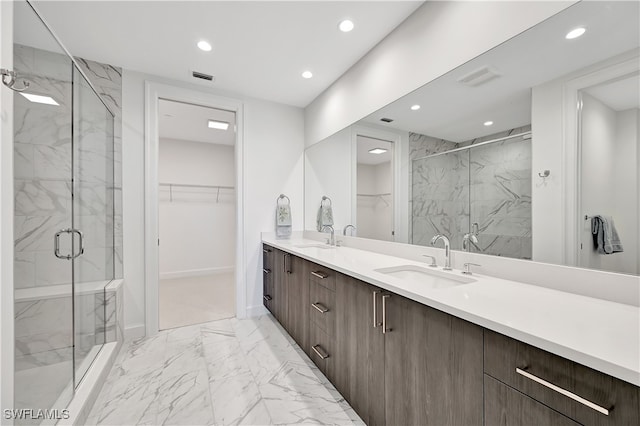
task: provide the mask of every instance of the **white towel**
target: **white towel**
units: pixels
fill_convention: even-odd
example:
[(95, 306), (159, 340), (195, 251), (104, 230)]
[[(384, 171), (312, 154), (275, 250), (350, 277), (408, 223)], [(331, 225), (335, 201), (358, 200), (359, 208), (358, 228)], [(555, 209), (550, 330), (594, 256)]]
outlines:
[(289, 204), (285, 204), (281, 205), (278, 205), (276, 209), (276, 238), (287, 238), (291, 236), (292, 230), (292, 223), (291, 210)]
[(317, 228), (318, 232), (322, 232), (322, 228), (325, 226), (334, 226), (333, 218), (333, 214), (331, 205), (324, 205), (322, 203), (318, 211), (317, 218)]

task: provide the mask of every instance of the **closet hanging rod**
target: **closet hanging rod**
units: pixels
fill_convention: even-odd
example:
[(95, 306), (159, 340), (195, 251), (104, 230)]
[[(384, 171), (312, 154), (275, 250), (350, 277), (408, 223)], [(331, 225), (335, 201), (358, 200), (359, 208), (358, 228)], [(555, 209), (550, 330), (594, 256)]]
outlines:
[(232, 186), (210, 185), (187, 184), (167, 183), (160, 183), (159, 186), (169, 187), (192, 188), (198, 188), (221, 189), (234, 189), (236, 188)]

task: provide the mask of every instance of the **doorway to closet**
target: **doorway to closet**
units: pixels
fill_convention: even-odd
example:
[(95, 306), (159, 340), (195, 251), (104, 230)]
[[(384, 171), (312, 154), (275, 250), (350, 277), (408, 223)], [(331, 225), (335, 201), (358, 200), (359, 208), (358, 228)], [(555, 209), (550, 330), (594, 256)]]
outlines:
[(169, 100), (160, 99), (158, 106), (158, 129), (159, 143), (158, 160), (159, 274), (158, 306), (160, 330), (186, 326), (235, 316), (236, 300), (235, 276), (236, 214), (235, 168), (236, 120), (234, 112)]

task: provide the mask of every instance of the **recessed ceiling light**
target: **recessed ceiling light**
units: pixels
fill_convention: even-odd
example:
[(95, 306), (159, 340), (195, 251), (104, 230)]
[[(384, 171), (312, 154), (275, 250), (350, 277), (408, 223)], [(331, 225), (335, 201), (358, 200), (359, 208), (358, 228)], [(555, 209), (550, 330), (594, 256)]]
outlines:
[(350, 20), (347, 19), (342, 21), (339, 24), (339, 29), (343, 32), (349, 32), (353, 30), (354, 28), (354, 23)]
[(493, 121), (486, 121), (485, 123), (484, 121), (484, 126), (489, 126), (493, 125)]
[(379, 148), (375, 148), (368, 151), (368, 152), (372, 154), (381, 154), (387, 152), (387, 149)]
[(226, 130), (228, 129), (229, 125), (229, 123), (210, 119), (209, 121), (208, 119), (208, 127), (213, 129)]
[(52, 97), (32, 94), (27, 93), (19, 92), (21, 95), (30, 101), (36, 103), (59, 106), (59, 102), (58, 104)]
[(586, 31), (587, 30), (583, 27), (579, 27), (572, 30), (566, 34), (565, 38), (568, 39), (574, 39), (579, 37), (583, 35)]
[(309, 79), (313, 77), (313, 76), (312, 72), (307, 70), (302, 73), (302, 77), (306, 79)]
[(410, 107), (410, 109), (414, 111), (418, 110), (422, 107), (421, 106), (417, 104)]
[(212, 48), (211, 44), (204, 40), (202, 40), (197, 43), (197, 47), (202, 50), (208, 52), (212, 50)]

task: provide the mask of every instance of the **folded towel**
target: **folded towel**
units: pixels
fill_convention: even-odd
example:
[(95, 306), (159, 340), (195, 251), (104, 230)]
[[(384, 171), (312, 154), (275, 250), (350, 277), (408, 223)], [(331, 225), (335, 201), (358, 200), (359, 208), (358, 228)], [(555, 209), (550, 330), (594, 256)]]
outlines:
[(321, 232), (324, 226), (333, 226), (334, 222), (333, 221), (333, 214), (331, 205), (324, 205), (322, 203), (318, 211), (317, 218), (317, 228), (318, 232)]
[(613, 221), (612, 217), (597, 215), (592, 218), (592, 231), (594, 244), (599, 254), (612, 254), (618, 252), (623, 252), (623, 248)]
[(286, 204), (278, 204), (276, 211), (276, 237), (281, 238), (285, 238), (290, 236), (292, 232), (292, 223), (291, 210), (290, 205)]

